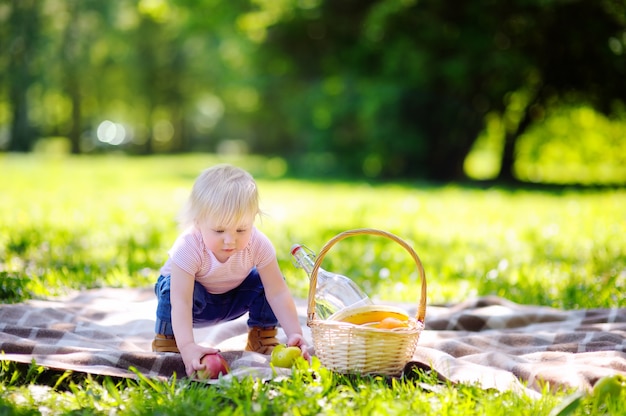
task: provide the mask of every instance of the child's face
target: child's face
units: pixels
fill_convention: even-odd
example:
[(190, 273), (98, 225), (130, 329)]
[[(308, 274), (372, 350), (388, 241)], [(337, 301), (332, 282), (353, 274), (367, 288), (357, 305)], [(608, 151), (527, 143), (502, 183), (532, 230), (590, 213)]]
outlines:
[(203, 240), (208, 249), (212, 251), (215, 256), (219, 261), (224, 262), (235, 253), (242, 250), (247, 246), (250, 239), (252, 230), (254, 223), (254, 218), (242, 221), (237, 225), (229, 226), (225, 226), (209, 220), (200, 225), (200, 229), (202, 234)]

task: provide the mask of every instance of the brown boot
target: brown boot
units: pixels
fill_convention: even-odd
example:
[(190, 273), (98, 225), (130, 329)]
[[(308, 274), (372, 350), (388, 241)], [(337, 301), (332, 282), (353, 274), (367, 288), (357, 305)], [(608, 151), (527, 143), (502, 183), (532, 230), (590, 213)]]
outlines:
[(251, 327), (249, 330), (247, 344), (245, 350), (268, 355), (271, 354), (275, 346), (279, 344), (279, 343), (276, 337), (277, 333), (276, 327), (260, 328), (262, 327)]
[(157, 352), (167, 352), (180, 353), (180, 352), (177, 346), (175, 338), (172, 336), (168, 336), (160, 334), (156, 334), (156, 335), (152, 343), (152, 351)]

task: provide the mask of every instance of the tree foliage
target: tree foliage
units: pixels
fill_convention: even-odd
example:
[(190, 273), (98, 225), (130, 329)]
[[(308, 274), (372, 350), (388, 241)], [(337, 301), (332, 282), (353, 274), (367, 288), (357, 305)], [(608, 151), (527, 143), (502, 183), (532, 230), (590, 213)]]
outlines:
[(67, 137), (73, 153), (100, 151), (113, 147), (139, 153), (242, 149), (287, 157), (296, 170), (382, 177), (418, 177), (444, 180), (463, 178), (464, 162), (491, 118), (500, 119), (504, 127), (500, 179), (515, 179), (518, 139), (565, 105), (583, 103), (606, 115), (623, 116), (626, 97), (626, 0), (461, 0), (450, 4), (434, 0), (121, 0), (112, 3), (93, 0), (13, 0), (0, 5), (0, 81), (0, 121), (6, 150), (31, 151), (38, 137)]
[[(314, 9), (298, 9), (291, 19), (272, 26), (259, 69), (263, 67), (269, 80), (264, 101), (275, 103), (267, 112), (265, 123), (274, 125), (271, 120), (297, 119), (290, 125), (280, 125), (275, 142), (283, 143), (292, 137), (296, 149), (331, 152), (349, 170), (368, 169), (385, 176), (419, 176), (447, 180), (462, 177), (465, 158), (482, 130), (488, 113), (495, 113), (506, 119), (508, 131), (501, 176), (512, 179), (515, 143), (517, 139), (531, 123), (565, 100), (586, 102), (609, 114), (613, 104), (625, 99), (623, 41), (625, 27), (623, 19), (624, 3), (588, 1), (529, 1), (495, 2), (491, 0), (458, 1), (452, 5), (434, 0), (410, 1), (367, 1), (326, 1)], [(521, 92), (530, 97), (525, 102), (511, 101), (511, 95)], [(288, 100), (277, 99), (281, 91), (288, 90)]]

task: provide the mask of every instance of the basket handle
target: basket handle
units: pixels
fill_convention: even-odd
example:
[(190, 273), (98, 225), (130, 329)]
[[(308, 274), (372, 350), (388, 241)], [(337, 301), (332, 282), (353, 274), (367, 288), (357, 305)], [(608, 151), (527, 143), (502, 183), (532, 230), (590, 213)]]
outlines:
[(351, 236), (360, 235), (364, 234), (385, 237), (394, 241), (400, 245), (411, 255), (417, 266), (421, 284), (421, 293), (415, 318), (419, 322), (424, 323), (426, 311), (426, 306), (427, 288), (425, 272), (421, 261), (419, 257), (411, 246), (399, 237), (391, 233), (376, 229), (365, 228), (351, 230), (345, 231), (335, 236), (324, 245), (317, 256), (312, 270), (310, 276), (310, 283), (308, 301), (307, 317), (308, 321), (312, 321), (315, 316), (315, 295), (317, 284), (317, 279), (318, 271), (324, 258), (330, 249), (338, 242)]

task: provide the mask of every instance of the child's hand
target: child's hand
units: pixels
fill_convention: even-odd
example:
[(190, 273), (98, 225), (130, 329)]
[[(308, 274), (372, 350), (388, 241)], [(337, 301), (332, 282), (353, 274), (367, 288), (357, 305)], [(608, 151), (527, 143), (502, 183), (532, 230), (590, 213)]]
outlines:
[(288, 339), (287, 346), (296, 346), (300, 348), (302, 352), (302, 357), (309, 362), (311, 357), (308, 351), (308, 346), (304, 338), (301, 334), (292, 334)]
[(189, 343), (181, 348), (179, 347), (180, 352), (184, 363), (187, 376), (192, 376), (196, 371), (205, 369), (204, 365), (200, 363), (201, 358), (208, 354), (214, 354), (220, 351), (214, 348), (209, 347), (205, 347), (195, 343)]

